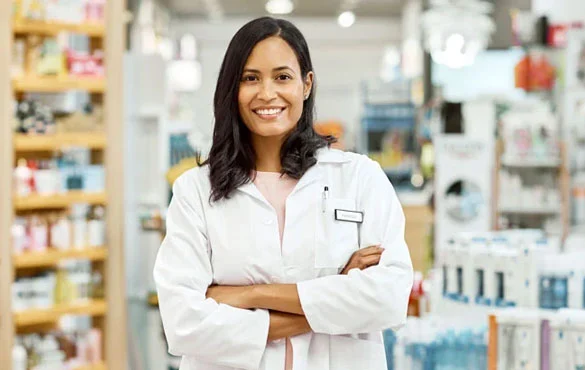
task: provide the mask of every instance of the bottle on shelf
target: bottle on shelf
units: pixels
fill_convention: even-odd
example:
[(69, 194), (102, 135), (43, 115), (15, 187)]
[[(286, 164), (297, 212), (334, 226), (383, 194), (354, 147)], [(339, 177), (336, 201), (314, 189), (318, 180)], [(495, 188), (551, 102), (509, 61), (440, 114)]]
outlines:
[(31, 182), (33, 174), (31, 169), (28, 167), (26, 159), (20, 158), (18, 162), (17, 166), (14, 171), (14, 184), (15, 188), (14, 191), (17, 196), (28, 196), (31, 192)]

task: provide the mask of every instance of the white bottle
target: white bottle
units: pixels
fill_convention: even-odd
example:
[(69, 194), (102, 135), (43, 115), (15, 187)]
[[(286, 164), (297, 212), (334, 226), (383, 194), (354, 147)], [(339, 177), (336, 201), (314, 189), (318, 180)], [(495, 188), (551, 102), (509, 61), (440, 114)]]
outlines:
[(25, 159), (19, 159), (18, 164), (14, 172), (14, 179), (15, 191), (16, 195), (21, 196), (26, 196), (30, 194), (31, 190), (30, 181), (33, 175), (32, 170), (28, 168), (27, 163)]
[(27, 241), (26, 233), (25, 220), (17, 218), (14, 222), (11, 228), (12, 241), (13, 249), (14, 254), (18, 255), (23, 253), (26, 249), (26, 245)]
[(97, 247), (104, 246), (106, 243), (105, 236), (106, 232), (105, 228), (104, 211), (103, 207), (96, 207), (94, 210), (94, 214), (91, 219), (88, 223), (88, 245), (91, 247)]
[(88, 205), (84, 204), (74, 204), (71, 208), (71, 220), (73, 232), (72, 235), (72, 243), (74, 248), (78, 249), (82, 249), (87, 247), (87, 225), (88, 227), (87, 219), (87, 215)]
[(27, 354), (25, 349), (18, 340), (13, 347), (12, 354), (12, 370), (27, 370)]
[(56, 222), (51, 226), (51, 246), (60, 250), (66, 250), (70, 248), (72, 243), (71, 240), (71, 224), (69, 220), (64, 216), (60, 216)]

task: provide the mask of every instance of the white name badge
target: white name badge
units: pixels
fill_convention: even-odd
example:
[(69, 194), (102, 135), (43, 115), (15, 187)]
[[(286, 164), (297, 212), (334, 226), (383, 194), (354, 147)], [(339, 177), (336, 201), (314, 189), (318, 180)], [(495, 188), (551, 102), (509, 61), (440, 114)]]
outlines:
[(335, 220), (348, 222), (361, 223), (363, 222), (363, 212), (355, 211), (343, 210), (339, 209), (335, 209)]

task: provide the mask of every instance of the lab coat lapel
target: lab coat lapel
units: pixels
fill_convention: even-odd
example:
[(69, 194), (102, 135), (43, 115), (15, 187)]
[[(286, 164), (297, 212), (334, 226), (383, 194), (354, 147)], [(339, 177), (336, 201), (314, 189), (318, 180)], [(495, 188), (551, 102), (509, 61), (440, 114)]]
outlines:
[(258, 200), (269, 207), (272, 208), (270, 204), (266, 199), (261, 193), (252, 181), (249, 182), (239, 187), (237, 190), (247, 194), (252, 197)]
[[(317, 163), (310, 168), (301, 178), (291, 193), (291, 196), (302, 189), (324, 178), (323, 168), (320, 164), (331, 163), (344, 163), (349, 160), (342, 151), (334, 150), (327, 148), (322, 148), (316, 152)], [(250, 182), (239, 187), (238, 190), (243, 192), (259, 200), (270, 207), (269, 202), (264, 197), (253, 183), (251, 180)]]

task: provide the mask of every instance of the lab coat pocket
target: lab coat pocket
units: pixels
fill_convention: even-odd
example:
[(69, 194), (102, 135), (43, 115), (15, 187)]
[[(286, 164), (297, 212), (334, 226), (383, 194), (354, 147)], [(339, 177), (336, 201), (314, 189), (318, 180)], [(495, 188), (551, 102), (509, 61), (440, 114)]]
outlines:
[(353, 370), (357, 369), (378, 370), (386, 370), (387, 366), (384, 345), (378, 342), (346, 336), (331, 336), (330, 343), (330, 369), (339, 370)]
[(326, 200), (324, 208), (318, 210), (316, 223), (317, 227), (315, 247), (315, 268), (341, 268), (346, 264), (351, 256), (358, 248), (358, 224), (354, 222), (335, 220), (335, 209), (340, 210), (353, 211), (356, 207), (355, 200), (348, 198), (332, 198)]

